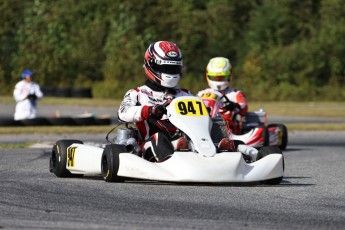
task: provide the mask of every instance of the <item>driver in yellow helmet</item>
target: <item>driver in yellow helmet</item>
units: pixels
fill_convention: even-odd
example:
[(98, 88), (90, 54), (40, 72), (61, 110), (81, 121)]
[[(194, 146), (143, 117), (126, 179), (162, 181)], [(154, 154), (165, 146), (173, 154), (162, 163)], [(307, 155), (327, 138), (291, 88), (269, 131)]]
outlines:
[[(218, 99), (224, 102), (224, 107), (219, 111), (224, 119), (230, 123), (236, 114), (240, 114), (242, 116), (247, 115), (248, 107), (245, 95), (240, 91), (234, 88), (229, 87), (233, 76), (232, 67), (229, 59), (222, 57), (217, 57), (210, 59), (206, 69), (206, 77), (208, 84), (210, 88), (199, 91), (197, 95), (200, 97), (208, 97), (211, 95), (216, 98), (213, 99)], [(234, 133), (237, 133), (236, 127), (230, 125), (230, 127)]]

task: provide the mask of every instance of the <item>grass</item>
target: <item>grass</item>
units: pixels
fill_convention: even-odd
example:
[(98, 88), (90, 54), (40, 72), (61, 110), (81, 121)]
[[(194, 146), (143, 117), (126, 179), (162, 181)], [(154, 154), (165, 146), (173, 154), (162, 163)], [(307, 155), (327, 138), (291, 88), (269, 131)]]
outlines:
[(35, 143), (31, 142), (23, 142), (21, 143), (0, 143), (0, 149), (5, 149), (20, 148), (27, 148)]
[(268, 115), (274, 115), (292, 117), (318, 117), (327, 118), (325, 117), (332, 118), (345, 118), (345, 102), (254, 102), (249, 104), (249, 111), (256, 111), (262, 108), (265, 110)]
[(287, 127), (288, 131), (345, 131), (345, 123), (302, 123), (288, 123), (284, 125), (288, 126)]

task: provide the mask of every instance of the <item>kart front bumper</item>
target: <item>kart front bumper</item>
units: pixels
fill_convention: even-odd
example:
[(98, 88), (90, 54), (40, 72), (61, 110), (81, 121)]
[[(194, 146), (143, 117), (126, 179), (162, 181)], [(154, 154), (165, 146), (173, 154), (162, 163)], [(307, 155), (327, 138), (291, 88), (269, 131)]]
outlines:
[(128, 153), (121, 153), (119, 157), (120, 164), (118, 174), (119, 176), (142, 179), (175, 182), (211, 182), (215, 183), (222, 182), (251, 182), (262, 181), (275, 178), (283, 177), (284, 172), (283, 167), (283, 154), (271, 154), (255, 162), (249, 164), (245, 162), (240, 152), (225, 152), (217, 154), (212, 157), (205, 157), (192, 152), (176, 152), (168, 160), (158, 163), (149, 162), (135, 155)]

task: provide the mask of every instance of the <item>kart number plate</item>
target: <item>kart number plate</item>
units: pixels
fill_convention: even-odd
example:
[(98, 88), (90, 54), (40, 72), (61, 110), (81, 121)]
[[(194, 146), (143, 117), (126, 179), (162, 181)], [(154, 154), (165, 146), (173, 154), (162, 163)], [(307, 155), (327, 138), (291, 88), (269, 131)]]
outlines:
[(177, 102), (175, 105), (176, 112), (181, 115), (190, 116), (207, 116), (208, 114), (208, 113), (204, 104), (202, 101), (194, 100), (190, 100), (186, 99), (188, 100), (182, 100)]

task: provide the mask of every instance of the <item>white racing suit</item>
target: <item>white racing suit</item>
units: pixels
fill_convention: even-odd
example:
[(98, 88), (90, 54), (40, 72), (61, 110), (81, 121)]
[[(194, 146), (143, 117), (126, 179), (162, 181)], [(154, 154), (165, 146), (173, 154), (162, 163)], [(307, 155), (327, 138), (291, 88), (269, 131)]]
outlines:
[[(145, 118), (148, 114), (142, 114), (146, 111), (144, 107), (150, 106), (161, 105), (165, 104), (168, 100), (172, 100), (174, 98), (182, 96), (188, 96), (192, 95), (190, 91), (176, 87), (169, 89), (164, 89), (159, 87), (155, 85), (149, 81), (146, 81), (145, 85), (138, 87), (138, 88), (129, 90), (125, 95), (123, 100), (120, 105), (118, 112), (118, 116), (121, 121), (128, 122), (132, 122), (136, 123), (140, 133), (145, 141), (153, 138), (159, 140), (159, 136), (156, 136), (159, 131)], [(168, 116), (164, 115), (161, 120), (166, 120)], [(160, 160), (155, 155), (156, 160)], [(143, 147), (146, 149), (146, 146)]]
[[(14, 120), (31, 119), (36, 117), (37, 111), (36, 104), (36, 100), (42, 98), (43, 94), (38, 84), (34, 82), (29, 83), (24, 80), (22, 80), (15, 85), (15, 88), (13, 94), (16, 104), (14, 116)], [(37, 99), (30, 99), (26, 98), (31, 94), (32, 95), (36, 95)]]

